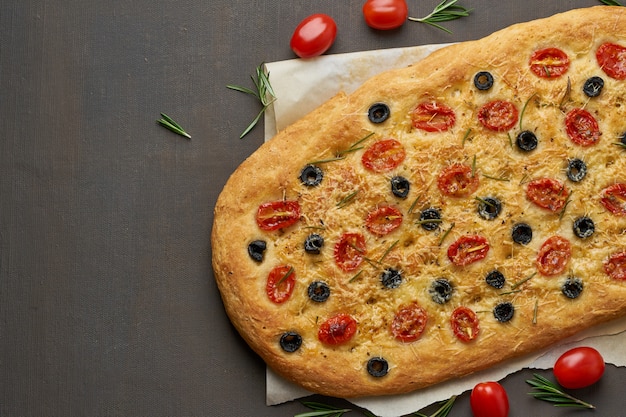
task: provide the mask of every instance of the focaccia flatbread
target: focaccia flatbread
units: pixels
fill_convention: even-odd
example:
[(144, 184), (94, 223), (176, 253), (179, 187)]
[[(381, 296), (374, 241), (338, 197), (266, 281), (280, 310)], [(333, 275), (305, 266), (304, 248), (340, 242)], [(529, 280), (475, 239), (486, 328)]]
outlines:
[(405, 393), (492, 366), (507, 359), (545, 347), (591, 326), (624, 315), (626, 303), (626, 8), (598, 6), (512, 26), (482, 39), (445, 47), (412, 66), (377, 75), (349, 96), (341, 93), (264, 144), (234, 172), (217, 201), (212, 235), (213, 269), (229, 318), (248, 344), (279, 374), (313, 392), (341, 397)]

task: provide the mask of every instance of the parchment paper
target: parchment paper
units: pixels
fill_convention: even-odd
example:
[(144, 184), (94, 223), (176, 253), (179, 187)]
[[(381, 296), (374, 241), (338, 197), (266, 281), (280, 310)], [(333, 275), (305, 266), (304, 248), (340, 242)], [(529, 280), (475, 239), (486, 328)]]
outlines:
[[(271, 139), (277, 132), (313, 110), (340, 91), (350, 93), (367, 79), (387, 69), (404, 67), (422, 59), (432, 52), (446, 45), (439, 44), (323, 56), (307, 60), (299, 59), (267, 63), (266, 67), (277, 99), (265, 114), (265, 140)], [(515, 359), (488, 370), (408, 394), (393, 396), (351, 399), (355, 405), (365, 408), (380, 417), (397, 417), (419, 410), (435, 402), (442, 401), (471, 389), (479, 382), (501, 380), (509, 374), (524, 368), (550, 369), (560, 354), (577, 345), (593, 346), (601, 352), (606, 362), (621, 366), (626, 366), (626, 317), (589, 330), (565, 341), (553, 348)], [(307, 396), (311, 393), (281, 378), (267, 368), (266, 401), (269, 406)]]

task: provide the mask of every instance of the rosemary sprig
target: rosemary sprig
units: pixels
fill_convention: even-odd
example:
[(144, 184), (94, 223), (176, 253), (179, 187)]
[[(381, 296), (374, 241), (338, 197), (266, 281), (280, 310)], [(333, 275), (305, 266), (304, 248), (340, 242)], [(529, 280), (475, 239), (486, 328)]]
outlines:
[(329, 405), (317, 402), (302, 402), (302, 404), (314, 411), (294, 415), (294, 417), (341, 417), (345, 413), (352, 411), (351, 409), (342, 409)]
[(256, 79), (253, 75), (251, 78), (256, 88), (256, 91), (245, 87), (230, 84), (225, 87), (237, 91), (252, 95), (258, 99), (262, 105), (262, 109), (260, 111), (247, 128), (243, 132), (240, 136), (240, 139), (249, 133), (256, 125), (265, 111), (276, 99), (275, 94), (269, 80), (269, 72), (266, 73), (264, 69), (264, 63), (261, 63), (256, 69)]
[(469, 137), (472, 131), (472, 129), (470, 128), (468, 128), (462, 139), (462, 141), (461, 146), (463, 147), (466, 141)]
[(520, 114), (519, 121), (519, 129), (522, 130), (523, 122), (523, 118), (527, 107), (529, 103), (537, 94), (538, 93), (533, 93), (527, 100), (523, 106), (522, 110)]
[(341, 208), (342, 208), (349, 204), (350, 202), (354, 200), (357, 195), (359, 191), (360, 190), (356, 190), (343, 198), (337, 203), (336, 202), (336, 207)]
[(518, 282), (511, 286), (511, 290), (514, 290), (519, 287), (526, 282), (533, 278), (537, 273), (535, 272)]
[(421, 197), (421, 193), (420, 195), (418, 195), (411, 205), (408, 211), (409, 214), (412, 214), (417, 204)]
[(431, 13), (426, 16), (421, 18), (409, 17), (408, 20), (424, 23), (428, 24), (451, 34), (452, 32), (446, 28), (437, 23), (440, 22), (453, 20), (468, 16), (472, 10), (456, 4), (459, 0), (444, 0), (437, 5)]
[(417, 412), (413, 413), (415, 416), (420, 417), (446, 417), (449, 413), (453, 406), (456, 398), (456, 396), (452, 396), (437, 410), (431, 416), (427, 416), (423, 414)]
[(592, 409), (596, 408), (593, 405), (576, 398), (565, 392), (556, 384), (552, 382), (540, 375), (535, 373), (534, 378), (530, 380), (526, 380), (527, 383), (533, 387), (534, 390), (528, 394), (540, 400), (554, 403), (554, 406), (559, 407), (570, 407)]
[(619, 2), (615, 0), (600, 0), (603, 4), (611, 6), (625, 6)]
[(399, 242), (399, 240), (396, 240), (387, 248), (383, 254), (379, 259), (377, 263), (382, 263), (384, 259)]
[(626, 144), (621, 142), (616, 142), (612, 143), (613, 145), (621, 147), (625, 149), (626, 149)]
[(162, 118), (157, 121), (160, 125), (176, 133), (189, 139), (191, 139), (191, 136), (177, 123), (170, 117), (164, 113), (160, 113)]
[(438, 247), (439, 246), (441, 246), (443, 242), (455, 226), (455, 223), (452, 223), (448, 230), (444, 233), (439, 241)]
[(361, 270), (355, 274), (348, 282), (351, 283), (355, 281), (363, 272), (363, 270)]

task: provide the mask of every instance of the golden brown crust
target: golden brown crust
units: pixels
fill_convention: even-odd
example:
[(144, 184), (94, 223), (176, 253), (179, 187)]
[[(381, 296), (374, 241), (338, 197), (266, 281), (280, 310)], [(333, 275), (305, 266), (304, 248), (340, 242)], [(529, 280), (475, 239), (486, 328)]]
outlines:
[[(606, 41), (626, 46), (626, 16), (622, 8), (598, 6), (512, 26), (483, 39), (449, 46), (408, 68), (386, 72), (370, 80), (351, 95), (340, 94), (276, 136), (247, 159), (232, 175), (216, 203), (212, 239), (213, 267), (227, 313), (244, 339), (276, 372), (314, 392), (341, 397), (403, 393), (492, 366), (503, 360), (545, 347), (590, 326), (621, 316), (626, 312), (626, 282), (609, 279), (603, 263), (612, 254), (626, 249), (626, 217), (613, 215), (599, 203), (601, 191), (614, 183), (626, 182), (626, 156), (614, 143), (624, 130), (626, 82), (606, 76), (595, 59), (595, 50)], [(405, 344), (394, 339), (388, 327), (399, 307), (416, 301), (429, 314), (426, 329), (420, 339)], [(361, 157), (372, 142), (393, 137), (403, 144), (407, 158), (391, 172), (373, 173), (362, 166)], [(260, 204), (280, 200), (299, 201), (302, 215), (296, 224), (279, 231), (262, 231), (254, 218)], [(477, 190), (466, 198), (443, 196), (437, 185), (438, 173), (453, 163), (466, 164), (481, 179)], [(441, 102), (455, 110), (455, 126), (443, 132), (425, 132), (412, 127), (411, 112), (419, 102)], [(564, 208), (554, 212), (536, 207), (525, 195), (530, 180), (544, 177), (557, 179), (571, 191)], [(586, 147), (574, 144), (566, 134), (563, 120), (567, 111), (582, 107), (595, 116), (602, 134), (597, 144)], [(345, 231), (361, 233), (366, 239), (367, 259), (357, 270), (346, 272), (335, 266), (333, 246)], [(571, 243), (571, 256), (564, 271), (552, 277), (538, 273), (536, 261), (542, 243), (558, 234)], [(481, 106), (495, 100), (511, 101), (521, 114), (513, 127), (503, 132), (492, 132), (480, 125), (477, 114)], [(564, 76), (541, 78), (529, 71), (529, 59), (533, 52), (548, 47), (560, 48), (570, 57), (570, 67)], [(445, 253), (452, 243), (464, 235), (482, 235), (490, 242), (486, 258), (466, 266), (454, 266)], [(320, 342), (317, 333), (321, 323), (335, 313), (347, 313), (356, 319), (358, 331), (348, 342), (331, 347)], [(297, 276), (294, 292), (284, 304), (274, 304), (264, 290), (269, 272), (278, 265), (292, 265)], [(397, 207), (404, 215), (401, 227), (384, 236), (376, 236), (363, 226), (370, 210), (386, 205)], [(480, 319), (480, 335), (468, 343), (457, 340), (449, 326), (450, 314), (458, 306), (469, 306)], [(494, 220), (482, 220), (476, 213), (477, 197), (497, 196), (503, 203), (502, 213)], [(312, 162), (339, 157), (337, 161), (316, 163), (325, 171), (321, 185), (307, 188), (299, 180), (301, 168)], [(451, 300), (441, 305), (433, 302), (428, 290), (434, 278), (446, 277), (455, 287)], [(443, 213), (442, 222), (434, 232), (426, 232), (417, 224), (421, 208), (436, 207)], [(537, 149), (529, 153), (519, 152), (511, 142), (522, 129), (534, 131), (540, 140)], [(569, 182), (564, 171), (570, 158), (584, 159), (590, 171), (582, 182)], [(310, 301), (307, 295), (308, 284), (319, 279), (329, 283), (332, 296), (322, 304)], [(583, 214), (595, 220), (596, 233), (582, 240), (572, 232), (572, 222)], [(525, 246), (511, 241), (511, 227), (519, 221), (533, 225), (533, 240)], [(391, 109), (391, 118), (380, 124), (369, 123), (367, 111), (374, 102), (386, 102)], [(399, 199), (390, 192), (389, 180), (396, 174), (408, 178), (412, 186), (407, 199)], [(312, 229), (323, 235), (326, 243), (319, 255), (306, 254), (301, 246)], [(605, 83), (601, 96), (590, 99), (582, 93), (582, 83), (591, 76), (602, 76)], [(581, 277), (585, 288), (577, 299), (568, 299), (560, 288), (569, 276)], [(402, 284), (393, 290), (380, 285), (380, 273), (387, 267), (402, 271)], [(294, 330), (302, 336), (302, 346), (291, 354), (278, 345), (281, 334)], [(493, 317), (492, 310), (500, 301), (510, 301), (516, 309), (512, 320), (502, 324)], [(383, 357), (390, 366), (384, 377), (370, 377), (365, 366), (371, 357)], [(477, 71), (491, 71), (496, 81), (489, 91), (477, 91), (472, 80)], [(485, 285), (484, 276), (494, 268), (503, 272), (508, 282), (500, 291)], [(253, 261), (247, 252), (249, 242), (261, 238), (268, 246), (262, 262)], [(356, 191), (356, 196), (347, 204), (337, 204)]]

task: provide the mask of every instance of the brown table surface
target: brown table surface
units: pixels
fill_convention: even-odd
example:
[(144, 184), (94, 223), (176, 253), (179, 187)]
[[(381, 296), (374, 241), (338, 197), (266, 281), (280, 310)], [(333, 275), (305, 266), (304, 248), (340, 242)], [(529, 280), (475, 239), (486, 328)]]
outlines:
[[(335, 17), (340, 32), (329, 54), (476, 39), (508, 25), (575, 8), (600, 4), (597, 0), (545, 1), (460, 0), (462, 5), (473, 8), (471, 17), (446, 24), (453, 35), (419, 23), (408, 23), (399, 30), (377, 33), (363, 23), (362, 0), (253, 0), (62, 0), (3, 0), (0, 11), (0, 416), (290, 416), (308, 410), (298, 402), (272, 407), (265, 407), (265, 366), (236, 333), (226, 316), (212, 275), (210, 238), (213, 205), (228, 176), (264, 140), (261, 126), (244, 139), (237, 138), (260, 109), (252, 97), (226, 89), (228, 83), (251, 86), (250, 76), (260, 63), (294, 58), (288, 43), (297, 22), (312, 13), (323, 12)], [(621, 392), (626, 371), (610, 367), (601, 383), (578, 394), (600, 406), (596, 413), (557, 409), (527, 396), (527, 370), (504, 379), (512, 401), (511, 416), (626, 416), (626, 397)], [(161, 111), (170, 114), (194, 137), (189, 141), (155, 124)], [(411, 15), (425, 15), (440, 1), (408, 1)], [(450, 416), (471, 416), (467, 392), (460, 397)], [(342, 400), (314, 397), (318, 401), (346, 405)]]

